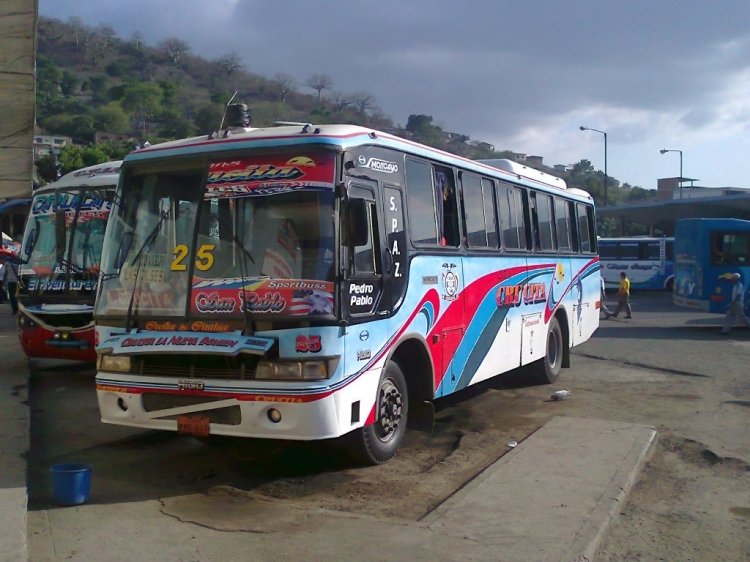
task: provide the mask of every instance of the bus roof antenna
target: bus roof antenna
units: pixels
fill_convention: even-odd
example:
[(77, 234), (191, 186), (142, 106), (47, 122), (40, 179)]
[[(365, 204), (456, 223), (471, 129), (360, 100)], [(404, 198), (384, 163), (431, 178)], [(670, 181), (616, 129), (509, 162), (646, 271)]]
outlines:
[(229, 106), (237, 95), (239, 91), (236, 91), (227, 103), (225, 107), (223, 115), (220, 123), (219, 130), (220, 132), (223, 128), (223, 124), (225, 120)]

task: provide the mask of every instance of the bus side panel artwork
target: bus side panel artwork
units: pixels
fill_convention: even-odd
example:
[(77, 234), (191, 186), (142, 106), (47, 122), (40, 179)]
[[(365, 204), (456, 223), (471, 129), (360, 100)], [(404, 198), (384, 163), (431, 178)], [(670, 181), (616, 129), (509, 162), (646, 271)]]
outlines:
[[(675, 232), (675, 282), (673, 300), (676, 305), (714, 313), (725, 314), (733, 288), (729, 274), (740, 273), (746, 291), (750, 281), (750, 221), (735, 219), (687, 219), (678, 221)], [(750, 313), (750, 299), (747, 292), (745, 298), (746, 313)]]

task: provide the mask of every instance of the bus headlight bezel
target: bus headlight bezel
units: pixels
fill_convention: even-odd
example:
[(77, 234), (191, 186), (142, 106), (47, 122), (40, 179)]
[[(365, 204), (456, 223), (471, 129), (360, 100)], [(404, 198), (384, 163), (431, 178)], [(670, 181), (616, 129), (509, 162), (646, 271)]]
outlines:
[(325, 380), (330, 377), (331, 369), (329, 369), (329, 362), (325, 360), (291, 361), (280, 361), (260, 360), (257, 365), (255, 371), (255, 379), (260, 380), (301, 381), (310, 381)]
[(125, 355), (119, 355), (105, 354), (98, 357), (98, 370), (111, 372), (130, 373), (132, 362), (132, 357)]

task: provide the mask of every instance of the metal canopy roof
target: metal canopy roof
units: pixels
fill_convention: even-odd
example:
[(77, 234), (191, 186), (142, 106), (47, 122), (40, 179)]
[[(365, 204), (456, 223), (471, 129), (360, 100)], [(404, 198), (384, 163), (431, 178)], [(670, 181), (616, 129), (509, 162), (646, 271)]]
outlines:
[(686, 218), (734, 218), (750, 220), (750, 194), (736, 194), (713, 197), (708, 197), (651, 202), (617, 206), (601, 207), (597, 209), (597, 216), (604, 218), (609, 217), (636, 223), (660, 229), (667, 233), (673, 233), (677, 221)]

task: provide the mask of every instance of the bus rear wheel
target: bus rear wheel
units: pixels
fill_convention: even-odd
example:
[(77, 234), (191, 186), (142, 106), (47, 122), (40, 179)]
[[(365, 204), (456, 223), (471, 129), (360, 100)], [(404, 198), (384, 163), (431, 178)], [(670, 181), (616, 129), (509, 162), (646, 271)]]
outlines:
[(531, 374), (535, 381), (541, 384), (547, 384), (554, 383), (558, 378), (561, 370), (564, 347), (561, 329), (557, 319), (554, 316), (550, 321), (546, 342), (545, 356), (530, 365)]
[(392, 458), (396, 453), (404, 438), (408, 414), (408, 397), (406, 381), (399, 365), (389, 360), (382, 374), (379, 382), (375, 407), (375, 419), (373, 423), (357, 430), (351, 435), (350, 452), (356, 461), (365, 465), (372, 465), (381, 464)]

